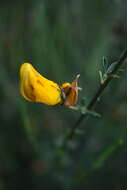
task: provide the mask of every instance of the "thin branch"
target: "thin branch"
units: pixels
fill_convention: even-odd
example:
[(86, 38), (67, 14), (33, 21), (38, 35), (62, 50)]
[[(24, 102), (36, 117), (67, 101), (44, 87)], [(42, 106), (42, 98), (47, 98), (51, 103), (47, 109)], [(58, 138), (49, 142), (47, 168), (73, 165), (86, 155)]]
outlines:
[[(104, 82), (101, 84), (100, 85), (98, 89), (93, 97), (89, 103), (86, 108), (88, 110), (92, 110), (97, 101), (102, 94), (106, 87), (107, 87), (114, 77), (113, 77), (117, 72), (124, 62), (127, 57), (127, 48), (121, 55), (117, 62), (116, 63), (113, 69), (108, 75)], [(70, 141), (74, 135), (76, 130), (83, 121), (88, 115), (89, 114), (81, 114), (81, 115), (77, 121), (71, 129), (67, 136), (66, 135), (64, 143), (63, 148), (69, 139)]]

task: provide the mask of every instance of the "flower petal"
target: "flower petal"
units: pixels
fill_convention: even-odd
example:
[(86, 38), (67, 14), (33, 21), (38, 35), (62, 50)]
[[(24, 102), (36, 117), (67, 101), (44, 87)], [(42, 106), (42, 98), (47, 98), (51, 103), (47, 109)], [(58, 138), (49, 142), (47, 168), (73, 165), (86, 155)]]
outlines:
[(21, 94), (26, 100), (34, 102), (38, 102), (43, 103), (49, 105), (53, 105), (60, 104), (62, 100), (61, 95), (61, 90), (58, 84), (54, 82), (47, 79), (38, 73), (30, 63), (23, 63), (20, 69), (20, 88)]

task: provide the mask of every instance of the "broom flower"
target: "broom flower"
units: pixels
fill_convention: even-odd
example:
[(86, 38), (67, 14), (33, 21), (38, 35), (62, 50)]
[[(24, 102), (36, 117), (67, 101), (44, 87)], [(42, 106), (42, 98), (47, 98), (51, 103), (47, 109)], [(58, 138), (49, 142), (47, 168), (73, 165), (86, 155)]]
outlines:
[(38, 102), (46, 104), (51, 106), (60, 104), (65, 106), (68, 107), (69, 107), (77, 103), (78, 95), (78, 91), (79, 87), (78, 87), (77, 83), (79, 76), (78, 74), (76, 78), (72, 83), (64, 83), (60, 85), (44, 77), (37, 71), (35, 69), (30, 63), (25, 63), (21, 65), (20, 70), (20, 91), (22, 96), (27, 100), (33, 102)]

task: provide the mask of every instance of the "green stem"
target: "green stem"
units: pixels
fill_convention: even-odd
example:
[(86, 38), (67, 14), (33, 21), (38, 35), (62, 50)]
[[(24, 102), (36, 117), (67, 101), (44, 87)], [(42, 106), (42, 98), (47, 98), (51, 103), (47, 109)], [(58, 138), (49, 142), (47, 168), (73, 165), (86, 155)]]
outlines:
[[(86, 108), (88, 110), (92, 110), (97, 101), (102, 94), (105, 89), (109, 84), (112, 80), (113, 79), (113, 75), (115, 75), (124, 62), (127, 57), (127, 49), (124, 51), (123, 52), (120, 57), (116, 63), (117, 63), (114, 67), (112, 71), (107, 77), (107, 79), (103, 82), (105, 83), (100, 84), (99, 88), (98, 89), (93, 97), (89, 103)], [(64, 147), (66, 143), (69, 139), (70, 141), (74, 135), (76, 130), (83, 121), (88, 115), (86, 114), (81, 114), (79, 118), (71, 129), (69, 133), (65, 138), (64, 145)]]

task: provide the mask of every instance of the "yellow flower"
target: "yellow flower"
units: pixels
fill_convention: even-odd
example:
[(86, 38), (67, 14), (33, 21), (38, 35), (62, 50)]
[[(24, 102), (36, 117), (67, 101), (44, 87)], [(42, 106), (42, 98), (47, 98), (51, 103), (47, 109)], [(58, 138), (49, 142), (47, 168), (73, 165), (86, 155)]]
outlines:
[(25, 63), (21, 65), (20, 72), (20, 91), (22, 96), (27, 100), (33, 102), (38, 102), (43, 103), (49, 105), (55, 105), (60, 104), (65, 106), (68, 107), (72, 106), (77, 103), (78, 96), (78, 92), (79, 88), (77, 84), (77, 83), (79, 76), (78, 74), (76, 78), (71, 84), (69, 83), (63, 83), (62, 85), (58, 85), (58, 84), (54, 82), (49, 80), (44, 77), (34, 69), (34, 67), (29, 63)]
[(58, 84), (45, 78), (36, 71), (31, 64), (27, 63), (23, 63), (20, 69), (20, 88), (21, 94), (26, 100), (34, 102), (38, 102), (43, 103), (49, 105), (53, 105), (60, 104), (62, 101), (61, 94), (61, 90)]

